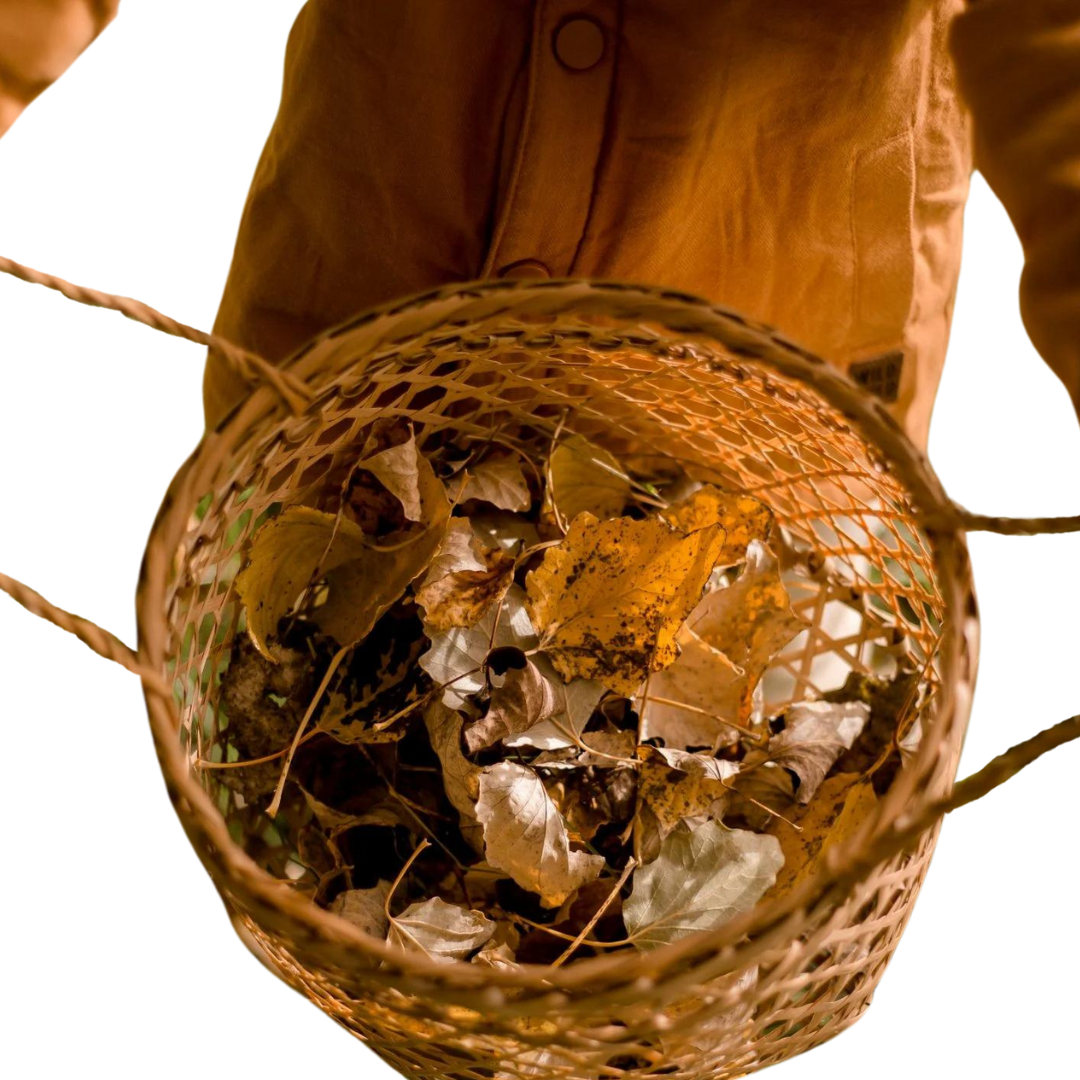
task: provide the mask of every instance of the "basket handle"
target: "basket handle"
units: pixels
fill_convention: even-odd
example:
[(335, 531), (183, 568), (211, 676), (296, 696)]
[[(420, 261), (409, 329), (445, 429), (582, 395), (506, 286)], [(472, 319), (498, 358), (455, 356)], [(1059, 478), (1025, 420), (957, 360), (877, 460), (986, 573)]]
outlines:
[(954, 517), (948, 522), (927, 521), (927, 527), (932, 529), (936, 524), (976, 532), (989, 532), (1009, 536), (1027, 536), (1071, 533), (1080, 531), (1080, 515), (1043, 518), (1021, 518), (984, 515), (972, 512), (953, 502)]
[(31, 284), (37, 284), (55, 290), (69, 299), (86, 305), (117, 311), (132, 320), (173, 336), (214, 348), (223, 358), (228, 367), (249, 385), (265, 383), (273, 389), (292, 413), (297, 416), (304, 411), (311, 397), (311, 392), (295, 374), (278, 368), (263, 358), (240, 347), (225, 339), (179, 322), (135, 299), (106, 293), (74, 284), (0, 256), (0, 272)]
[(0, 592), (11, 597), (15, 603), (30, 615), (56, 626), (65, 633), (78, 638), (91, 652), (133, 674), (141, 683), (145, 683), (167, 698), (172, 692), (163, 677), (137, 661), (132, 647), (103, 626), (55, 604), (25, 582), (0, 570)]
[[(955, 784), (949, 796), (929, 804), (914, 817), (907, 819), (902, 816), (889, 831), (854, 864), (860, 867), (872, 857), (866, 871), (907, 847), (946, 814), (983, 797), (1009, 780), (1046, 753), (1060, 746), (1080, 738), (1080, 716), (1074, 716), (1045, 730), (996, 757), (982, 769)], [(161, 675), (144, 664), (138, 653), (112, 634), (91, 621), (55, 606), (27, 585), (0, 572), (0, 589), (33, 614), (72, 634), (99, 655), (118, 664), (139, 677), (146, 687), (171, 700), (171, 689)]]

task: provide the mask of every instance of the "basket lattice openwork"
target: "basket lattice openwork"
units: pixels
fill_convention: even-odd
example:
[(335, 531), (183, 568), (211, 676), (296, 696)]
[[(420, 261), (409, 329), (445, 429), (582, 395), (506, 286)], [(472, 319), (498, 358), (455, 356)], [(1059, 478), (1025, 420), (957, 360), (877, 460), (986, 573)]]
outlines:
[(721, 928), (651, 952), (585, 959), (561, 969), (534, 967), (502, 972), (463, 963), (440, 964), (392, 949), (311, 903), (312, 881), (290, 833), (290, 803), (273, 823), (199, 762), (235, 758), (218, 692), (244, 615), (233, 585), (256, 527), (282, 507), (298, 504), (335, 509), (341, 485), (375, 418), (408, 417), (420, 443), (445, 427), (527, 444), (563, 425), (620, 455), (676, 459), (691, 476), (766, 500), (782, 528), (785, 578), (796, 611), (811, 624), (773, 664), (763, 683), (769, 711), (838, 688), (851, 671), (888, 675), (900, 668), (921, 673), (918, 715), (922, 741), (850, 848), (856, 853), (950, 791), (957, 765), (974, 672), (976, 615), (962, 533), (942, 526), (953, 509), (926, 463), (880, 406), (840, 374), (763, 327), (679, 294), (578, 282), (531, 284), (512, 282), (449, 289), (366, 315), (318, 338), (286, 365), (313, 396), (299, 415), (289, 413), (271, 388), (260, 389), (204, 441), (171, 486), (149, 544), (138, 600), (141, 663), (168, 680), (172, 698), (151, 689), (147, 696), (159, 756), (182, 821), (247, 942), (277, 973), (405, 1074), (449, 1079), (512, 1076), (730, 1078), (779, 1062), (834, 1036), (862, 1015), (904, 929), (934, 849), (934, 831), (838, 888), (843, 852), (830, 864), (836, 872), (780, 910), (768, 904)]

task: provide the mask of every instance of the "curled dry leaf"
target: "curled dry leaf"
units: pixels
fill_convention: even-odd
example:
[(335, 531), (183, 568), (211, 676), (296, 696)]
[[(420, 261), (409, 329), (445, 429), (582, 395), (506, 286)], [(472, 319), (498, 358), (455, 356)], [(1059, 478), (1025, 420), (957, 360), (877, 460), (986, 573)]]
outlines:
[(443, 632), (456, 627), (469, 627), (475, 625), (493, 605), (502, 600), (511, 584), (516, 563), (514, 557), (498, 549), (485, 549), (478, 552), (482, 561), (482, 569), (462, 569), (448, 573), (434, 580), (429, 579), (417, 593), (416, 600), (425, 609), (424, 624), (430, 631)]
[(465, 742), (469, 753), (475, 753), (505, 738), (525, 731), (551, 716), (555, 708), (555, 691), (536, 666), (522, 656), (523, 666), (510, 668), (500, 677), (496, 686), (494, 676), (490, 702), (485, 716), (468, 727), (465, 732)]
[(602, 522), (585, 512), (575, 519), (561, 544), (546, 551), (542, 564), (527, 576), (529, 612), (541, 636), (540, 644), (564, 679), (590, 678), (622, 695), (631, 697), (648, 674), (670, 665), (679, 654), (675, 639), (680, 626), (699, 600), (724, 543), (724, 531), (718, 523), (704, 524), (687, 533), (656, 519), (637, 520), (625, 517)]
[(509, 762), (501, 762), (482, 770), (479, 781), (480, 791), (475, 813), (484, 828), (484, 844), (489, 863), (512, 877), (522, 888), (538, 894), (545, 906), (556, 907), (579, 886), (596, 878), (606, 864), (603, 857), (571, 850), (565, 823), (534, 770)]
[(606, 450), (577, 435), (572, 434), (563, 439), (553, 448), (549, 460), (549, 478), (548, 498), (553, 501), (562, 522), (569, 524), (581, 513), (588, 512), (601, 520), (616, 517), (622, 514), (631, 495), (631, 483), (617, 460)]
[(422, 952), (438, 962), (451, 962), (464, 959), (484, 945), (495, 934), (496, 924), (482, 913), (445, 902), (438, 896), (419, 903), (413, 903), (400, 915), (391, 917), (387, 939), (392, 944), (407, 950)]
[(640, 798), (651, 810), (658, 823), (661, 839), (666, 838), (685, 818), (705, 816), (719, 817), (730, 788), (730, 779), (740, 770), (737, 763), (717, 759), (705, 754), (692, 754), (676, 750), (658, 749), (644, 745), (637, 748), (640, 761), (638, 788)]
[[(785, 715), (786, 727), (770, 739), (767, 749), (751, 751), (744, 759), (742, 770), (733, 785), (740, 792), (753, 797), (774, 809), (781, 809), (793, 800), (803, 804), (810, 802), (827, 774), (841, 754), (852, 745), (865, 726), (870, 708), (862, 702), (836, 703), (817, 701), (800, 703), (790, 707)], [(749, 818), (756, 821), (758, 815), (750, 813)]]
[(538, 654), (533, 662), (551, 688), (553, 699), (553, 710), (549, 718), (503, 741), (508, 748), (528, 747), (548, 751), (575, 746), (581, 739), (585, 728), (607, 690), (600, 682), (587, 679), (576, 679), (566, 683), (544, 654)]
[(350, 890), (340, 893), (328, 907), (331, 912), (339, 915), (367, 934), (381, 940), (385, 938), (388, 926), (386, 911), (386, 905), (391, 889), (390, 881), (380, 880), (374, 888)]
[(422, 520), (421, 497), (419, 483), (420, 458), (411, 425), (403, 419), (376, 420), (356, 467), (372, 473), (386, 489), (400, 501), (406, 518), (413, 522)]
[(473, 499), (486, 502), (500, 509), (511, 511), (523, 511), (529, 509), (532, 499), (519, 456), (509, 453), (497, 453), (489, 456), (477, 464), (470, 467), (460, 498), (462, 502)]
[(784, 853), (784, 864), (770, 893), (770, 898), (781, 898), (794, 891), (819, 870), (828, 849), (852, 838), (876, 810), (877, 801), (872, 784), (857, 774), (839, 774), (826, 780), (810, 802), (793, 810), (790, 815), (791, 822), (802, 829), (801, 833), (783, 821), (774, 822), (770, 829), (778, 838)]
[(419, 658), (419, 663), (437, 685), (443, 687), (442, 700), (452, 708), (463, 708), (469, 697), (485, 687), (484, 665), (489, 652), (494, 648), (513, 646), (528, 651), (536, 646), (537, 638), (526, 610), (524, 593), (518, 586), (510, 586), (500, 606), (495, 604), (473, 627), (458, 628), (430, 634), (431, 648)]
[(715, 929), (753, 907), (774, 882), (784, 859), (779, 841), (774, 836), (729, 829), (710, 821), (689, 830), (681, 827), (665, 839), (655, 860), (635, 870), (632, 892), (623, 905), (624, 920), (634, 945), (641, 950), (656, 948), (703, 930)]
[(351, 520), (307, 507), (292, 506), (264, 524), (253, 537), (247, 566), (236, 578), (236, 588), (247, 613), (249, 633), (262, 655), (275, 661), (267, 640), (277, 632), (278, 624), (313, 580), (326, 576), (328, 600), (311, 614), (319, 628), (347, 647), (363, 639), (381, 615), (402, 595), (410, 583), (429, 563), (441, 541), (450, 512), (445, 490), (424, 457), (417, 460), (423, 527), (387, 537), (376, 547)]
[(460, 714), (436, 699), (429, 704), (424, 713), (424, 720), (431, 745), (441, 764), (445, 791), (449, 801), (466, 822), (476, 822), (475, 806), (480, 794), (479, 780), (482, 770), (467, 759), (462, 750), (462, 731), (464, 722)]

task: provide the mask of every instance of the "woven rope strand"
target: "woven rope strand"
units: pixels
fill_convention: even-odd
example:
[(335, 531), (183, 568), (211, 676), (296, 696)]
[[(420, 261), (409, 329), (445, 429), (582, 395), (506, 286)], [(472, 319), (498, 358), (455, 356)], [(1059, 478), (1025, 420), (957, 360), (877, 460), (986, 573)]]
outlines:
[(302, 413), (311, 395), (303, 382), (289, 372), (280, 370), (264, 359), (237, 346), (225, 339), (179, 322), (135, 299), (107, 293), (74, 284), (58, 277), (35, 270), (0, 255), (0, 272), (28, 283), (40, 285), (58, 292), (70, 300), (90, 306), (116, 311), (133, 321), (170, 335), (215, 349), (222, 355), (228, 365), (247, 383), (252, 384), (263, 381), (270, 385), (294, 415)]

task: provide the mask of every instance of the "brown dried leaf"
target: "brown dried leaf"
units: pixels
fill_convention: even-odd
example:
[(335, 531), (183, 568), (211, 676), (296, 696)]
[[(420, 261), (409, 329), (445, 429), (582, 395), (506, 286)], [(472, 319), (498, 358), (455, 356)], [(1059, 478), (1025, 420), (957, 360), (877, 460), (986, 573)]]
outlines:
[(753, 539), (746, 545), (746, 565), (740, 576), (724, 588), (708, 593), (686, 621), (677, 638), (681, 653), (677, 661), (650, 681), (649, 695), (699, 708), (700, 712), (652, 701), (646, 703), (642, 738), (661, 738), (670, 746), (709, 746), (733, 740), (733, 729), (724, 727), (723, 720), (729, 718), (736, 724), (745, 724), (754, 711), (754, 689), (775, 655), (808, 625), (794, 614), (775, 557), (765, 544)]
[(464, 959), (487, 942), (495, 932), (496, 924), (479, 911), (466, 909), (446, 902), (437, 896), (419, 903), (413, 903), (400, 915), (391, 917), (387, 939), (389, 943), (410, 951), (422, 952), (437, 961), (446, 963)]
[(652, 675), (642, 715), (641, 739), (662, 738), (667, 747), (683, 749), (698, 746), (712, 748), (737, 742), (739, 732), (724, 724), (723, 717), (740, 723), (746, 691), (746, 673), (723, 654), (683, 627), (677, 638), (681, 654), (671, 666)]
[(424, 527), (389, 537), (379, 548), (372, 545), (357, 525), (347, 518), (302, 506), (290, 507), (260, 527), (251, 544), (248, 564), (236, 578), (236, 589), (246, 609), (250, 636), (264, 656), (275, 661), (267, 640), (277, 632), (278, 623), (316, 576), (326, 576), (329, 599), (311, 615), (320, 628), (344, 646), (362, 641), (380, 616), (402, 595), (411, 581), (425, 568), (439, 546), (451, 510), (444, 488), (425, 459), (419, 458), (418, 471)]
[(491, 607), (480, 621), (471, 627), (457, 628), (430, 634), (431, 647), (419, 659), (419, 663), (437, 685), (443, 687), (442, 700), (454, 709), (464, 707), (469, 696), (482, 690), (486, 684), (483, 667), (491, 649), (511, 646), (526, 650), (532, 649), (538, 642), (526, 609), (524, 592), (517, 586), (510, 586), (501, 604)]
[(551, 687), (554, 699), (553, 710), (550, 717), (525, 731), (505, 739), (505, 745), (510, 748), (529, 747), (542, 750), (553, 750), (576, 745), (607, 689), (601, 683), (586, 679), (576, 679), (566, 684), (545, 656), (538, 654), (534, 660), (535, 665)]
[(538, 894), (545, 906), (556, 907), (579, 886), (596, 878), (605, 864), (603, 857), (571, 850), (564, 821), (536, 773), (530, 769), (507, 761), (482, 769), (479, 782), (480, 792), (475, 814), (483, 826), (485, 850), (490, 864), (508, 874), (523, 888)]
[(551, 716), (555, 708), (555, 694), (551, 685), (532, 662), (525, 660), (523, 667), (512, 667), (501, 677), (497, 686), (494, 675), (491, 698), (486, 715), (465, 730), (465, 742), (468, 752), (475, 753), (502, 739), (525, 731)]
[(464, 569), (451, 572), (425, 583), (416, 595), (417, 602), (425, 609), (424, 621), (426, 629), (442, 632), (458, 627), (469, 627), (475, 625), (493, 605), (502, 600), (511, 584), (516, 563), (514, 557), (498, 549), (481, 550), (482, 569)]
[(464, 721), (460, 715), (436, 699), (424, 711), (424, 720), (432, 747), (441, 763), (445, 790), (449, 801), (466, 822), (476, 822), (475, 806), (480, 794), (480, 775), (482, 770), (467, 759), (462, 751), (461, 736)]
[(386, 489), (400, 501), (406, 518), (411, 521), (422, 521), (421, 496), (418, 477), (420, 457), (410, 423), (401, 419), (375, 421), (356, 467), (372, 473)]
[(786, 728), (770, 739), (767, 749), (751, 751), (744, 759), (742, 770), (732, 785), (739, 791), (774, 809), (782, 809), (793, 800), (805, 805), (812, 800), (828, 772), (841, 754), (850, 748), (865, 726), (870, 708), (863, 702), (836, 703), (816, 701), (792, 705), (785, 714)]
[(640, 761), (638, 788), (640, 798), (654, 813), (662, 840), (686, 818), (704, 816), (719, 817), (729, 793), (730, 780), (739, 770), (739, 765), (703, 754), (692, 754), (675, 750), (664, 750), (642, 745), (637, 748)]
[(568, 769), (557, 766), (553, 769), (539, 767), (538, 771), (543, 778), (546, 790), (565, 821), (571, 838), (586, 841), (592, 839), (602, 826), (628, 822), (634, 813), (638, 780), (637, 771), (629, 765), (620, 765), (608, 759), (600, 759), (604, 764), (579, 765)]
[(575, 518), (561, 544), (546, 551), (542, 564), (527, 576), (529, 612), (541, 636), (540, 644), (564, 679), (593, 678), (623, 696), (632, 696), (649, 672), (661, 670), (677, 658), (676, 632), (698, 601), (724, 543), (724, 532), (719, 524), (704, 525), (689, 533), (674, 529), (658, 519), (635, 520), (627, 517), (602, 522), (586, 512)]
[(872, 785), (858, 774), (839, 774), (824, 781), (813, 800), (791, 812), (790, 820), (803, 831), (798, 831), (782, 821), (775, 821), (769, 829), (779, 840), (786, 860), (769, 895), (773, 899), (785, 897), (818, 872), (827, 849), (851, 839), (876, 810), (877, 800)]
[(381, 940), (386, 936), (388, 923), (385, 908), (392, 884), (388, 881), (380, 880), (374, 888), (350, 890), (340, 893), (329, 906), (329, 910), (345, 919), (367, 934)]
[(493, 454), (470, 468), (460, 499), (464, 501), (474, 499), (486, 502), (500, 509), (511, 511), (522, 511), (530, 509), (532, 499), (519, 457), (514, 454)]
[(554, 448), (549, 458), (549, 472), (550, 480), (548, 496), (556, 508), (562, 521), (569, 524), (582, 512), (588, 512), (600, 520), (621, 516), (631, 495), (631, 483), (617, 460), (606, 450), (577, 435), (568, 435)]

